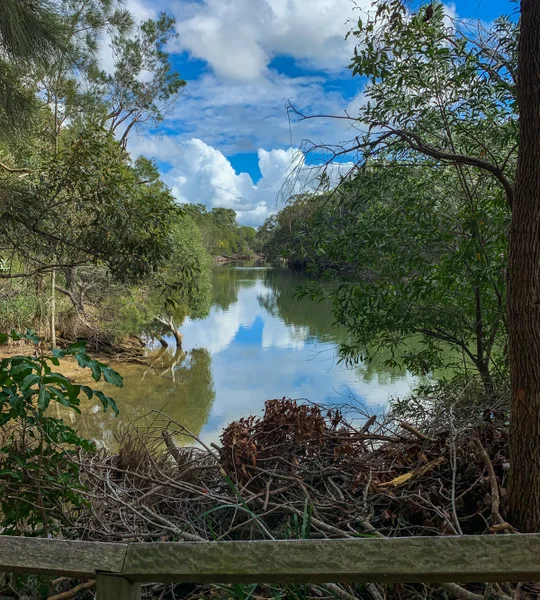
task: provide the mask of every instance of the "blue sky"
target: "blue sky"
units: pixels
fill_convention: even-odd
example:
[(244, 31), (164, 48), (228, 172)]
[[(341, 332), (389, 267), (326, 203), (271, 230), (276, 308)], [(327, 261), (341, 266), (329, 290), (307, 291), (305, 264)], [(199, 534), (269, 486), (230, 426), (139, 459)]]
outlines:
[[(361, 101), (362, 79), (352, 77), (347, 67), (352, 51), (353, 39), (343, 39), (350, 26), (350, 20), (359, 17), (351, 0), (128, 0), (127, 5), (138, 19), (154, 17), (163, 9), (176, 17), (178, 37), (170, 49), (174, 66), (187, 82), (186, 89), (157, 131), (146, 132), (131, 140), (130, 148), (133, 154), (143, 154), (156, 160), (165, 180), (179, 200), (233, 208), (243, 224), (257, 226), (280, 207), (287, 190), (295, 189), (289, 178), (291, 165), (303, 162), (298, 149), (304, 139), (319, 142), (346, 141), (350, 133), (343, 124), (330, 121), (289, 122), (285, 104), (290, 101), (307, 113), (353, 114)], [(464, 18), (480, 19), (488, 23), (498, 16), (515, 12), (517, 4), (508, 0), (456, 0), (446, 4), (449, 13)], [(372, 0), (355, 0), (360, 7), (370, 5)], [(305, 179), (295, 185), (306, 185)]]

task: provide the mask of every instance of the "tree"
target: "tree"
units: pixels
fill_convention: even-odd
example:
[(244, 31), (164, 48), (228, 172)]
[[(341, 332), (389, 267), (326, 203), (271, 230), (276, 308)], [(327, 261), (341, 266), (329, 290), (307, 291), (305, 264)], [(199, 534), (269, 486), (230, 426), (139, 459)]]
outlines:
[(177, 98), (178, 92), (187, 84), (176, 72), (172, 70), (168, 55), (164, 50), (168, 42), (176, 36), (173, 19), (163, 12), (156, 21), (148, 20), (142, 23), (134, 33), (121, 30), (112, 40), (112, 49), (115, 66), (114, 73), (110, 74), (100, 70), (91, 73), (94, 94), (102, 98), (110, 110), (105, 117), (111, 131), (118, 133), (122, 144), (125, 146), (132, 128), (145, 124), (149, 126), (154, 125), (163, 119), (164, 113)]
[(308, 262), (313, 266), (314, 261), (321, 259), (321, 255), (315, 248), (313, 244), (313, 232), (319, 212), (326, 200), (326, 195), (306, 193), (294, 196), (289, 199), (289, 203), (275, 215), (270, 216), (257, 231), (257, 238), (264, 256), (270, 261), (275, 261), (284, 257), (288, 262), (289, 267), (301, 270), (306, 268)]
[[(540, 327), (537, 301), (540, 283), (540, 244), (537, 231), (540, 227), (539, 154), (540, 117), (537, 110), (540, 99), (540, 77), (537, 61), (540, 54), (540, 5), (532, 0), (521, 0), (520, 24), (508, 18), (499, 18), (490, 29), (468, 23), (453, 22), (451, 27), (445, 27), (443, 4), (433, 3), (413, 13), (408, 11), (401, 0), (376, 2), (377, 9), (364, 22), (360, 19), (352, 33), (359, 40), (351, 66), (354, 74), (366, 76), (369, 82), (365, 90), (366, 103), (357, 120), (370, 128), (345, 147), (329, 148), (334, 160), (355, 152), (360, 165), (389, 151), (395, 160), (431, 167), (451, 166), (456, 171), (463, 194), (470, 194), (471, 170), (488, 173), (498, 183), (512, 212), (509, 241), (507, 313), (512, 391), (510, 440), (511, 472), (509, 490), (510, 514), (513, 524), (523, 531), (540, 531), (540, 470), (537, 465), (540, 452), (540, 384), (537, 367), (540, 356)], [(519, 110), (519, 144), (518, 139), (518, 106)]]
[[(33, 273), (45, 273), (60, 268), (66, 271), (65, 282), (57, 287), (75, 300), (71, 287), (77, 287), (77, 266), (103, 261), (114, 276), (126, 281), (148, 273), (167, 258), (167, 217), (173, 207), (172, 198), (158, 181), (154, 172), (149, 178), (140, 165), (133, 165), (125, 149), (129, 132), (135, 125), (161, 119), (164, 103), (172, 101), (184, 83), (171, 69), (168, 56), (163, 48), (172, 34), (173, 22), (163, 14), (156, 22), (149, 20), (134, 32), (131, 16), (109, 0), (63, 0), (57, 5), (68, 51), (41, 65), (30, 79), (40, 92), (39, 109), (30, 132), (0, 149), (7, 163), (0, 175), (0, 209), (3, 215), (2, 252), (10, 267), (1, 277), (23, 277)], [(106, 30), (112, 33), (116, 67), (111, 75), (98, 70), (97, 53), (100, 37)], [(80, 313), (83, 305), (77, 300), (74, 305)], [(120, 142), (114, 140), (123, 125)], [(149, 229), (138, 227), (143, 223), (152, 225)]]
[[(164, 347), (167, 343), (163, 336), (172, 334), (178, 349), (182, 350), (182, 336), (178, 329), (186, 317), (196, 319), (205, 317), (210, 309), (212, 293), (211, 274), (211, 259), (203, 245), (198, 228), (190, 216), (182, 212), (177, 212), (167, 230), (169, 253), (166, 260), (152, 273), (132, 286), (112, 281), (106, 271), (95, 272), (89, 285), (87, 299), (89, 303), (99, 307), (102, 325), (105, 330), (114, 334), (117, 339), (130, 335), (135, 335), (159, 339)], [(89, 277), (83, 271), (84, 280)]]
[[(3, 176), (9, 180), (2, 191), (2, 175), (0, 175), (0, 238), (4, 252), (8, 257), (9, 271), (0, 278), (22, 277), (56, 268), (72, 268), (102, 260), (115, 277), (123, 281), (132, 281), (151, 272), (157, 264), (167, 259), (168, 226), (176, 209), (171, 195), (159, 180), (141, 180), (141, 166), (132, 166), (125, 151), (111, 133), (101, 126), (88, 124), (82, 128), (74, 126), (63, 137), (60, 151), (44, 159), (39, 170), (30, 172), (27, 177), (13, 181), (11, 173)], [(23, 263), (26, 271), (16, 270)]]
[(202, 244), (201, 235), (194, 221), (188, 215), (184, 215), (177, 220), (170, 233), (172, 252), (167, 265), (158, 272), (153, 283), (154, 293), (153, 321), (158, 324), (157, 333), (165, 327), (165, 331), (173, 334), (178, 348), (182, 348), (182, 336), (177, 329), (188, 315), (193, 318), (202, 318), (207, 315), (210, 309), (212, 288), (211, 281), (211, 259)]
[(0, 47), (2, 54), (0, 61), (0, 130), (3, 134), (21, 125), (21, 121), (26, 122), (34, 106), (32, 91), (26, 90), (19, 80), (27, 71), (65, 54), (66, 49), (63, 24), (53, 5), (46, 0), (5, 0), (0, 7)]
[[(386, 353), (389, 366), (405, 367), (419, 375), (453, 363), (454, 368), (466, 365), (480, 374), (489, 398), (493, 389), (492, 373), (504, 370), (504, 346), (506, 338), (504, 297), (504, 274), (508, 217), (504, 199), (490, 177), (481, 174), (474, 182), (473, 204), (462, 194), (452, 170), (432, 170), (379, 161), (364, 167), (333, 194), (318, 199), (319, 208), (312, 217), (279, 234), (281, 249), (293, 265), (301, 262), (314, 277), (301, 293), (317, 297), (330, 296), (336, 321), (348, 330), (348, 336), (341, 340), (340, 355), (350, 363), (375, 359), (377, 354)], [(281, 212), (294, 209), (299, 200)], [(332, 280), (330, 286), (321, 284), (328, 279)]]
[(191, 216), (200, 228), (205, 246), (211, 255), (252, 254), (257, 244), (255, 237), (257, 232), (251, 227), (241, 226), (236, 222), (236, 214), (234, 210), (215, 206), (210, 212), (204, 205), (185, 204), (184, 208)]
[(540, 294), (540, 167), (538, 160), (540, 156), (540, 70), (538, 64), (540, 53), (540, 5), (532, 0), (522, 0), (518, 60), (517, 95), (520, 117), (518, 157), (509, 241), (508, 280), (508, 317), (510, 364), (512, 392), (510, 438), (511, 474), (509, 488), (510, 516), (513, 523), (523, 531), (533, 532), (540, 531), (540, 380), (538, 374), (540, 355), (540, 327), (538, 298)]

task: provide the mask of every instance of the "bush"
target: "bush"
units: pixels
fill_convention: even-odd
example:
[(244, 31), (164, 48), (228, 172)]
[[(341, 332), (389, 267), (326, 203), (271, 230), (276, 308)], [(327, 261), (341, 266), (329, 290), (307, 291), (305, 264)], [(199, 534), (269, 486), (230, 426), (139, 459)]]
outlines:
[[(59, 359), (68, 355), (75, 357), (81, 367), (89, 368), (95, 381), (104, 380), (119, 387), (123, 386), (121, 376), (106, 365), (92, 359), (86, 354), (84, 341), (69, 346), (66, 350), (53, 350), (52, 356), (28, 356), (18, 355), (0, 360), (0, 530), (2, 534), (27, 535), (65, 534), (65, 510), (81, 508), (86, 502), (79, 479), (79, 467), (74, 457), (78, 449), (92, 450), (93, 443), (81, 437), (60, 419), (49, 416), (47, 412), (51, 403), (56, 402), (77, 412), (82, 394), (90, 398), (97, 396), (106, 410), (118, 411), (115, 402), (102, 392), (83, 385), (76, 385), (63, 375), (52, 371), (52, 366), (59, 366)], [(39, 338), (32, 332), (20, 335), (13, 331), (10, 335), (0, 334), (0, 343), (4, 343), (10, 338), (15, 341), (23, 339), (38, 344)]]

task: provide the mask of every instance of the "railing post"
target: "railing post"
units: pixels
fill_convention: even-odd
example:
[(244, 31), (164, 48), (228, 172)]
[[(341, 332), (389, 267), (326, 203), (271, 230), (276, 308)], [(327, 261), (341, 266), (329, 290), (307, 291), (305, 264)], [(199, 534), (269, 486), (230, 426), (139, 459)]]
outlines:
[(101, 574), (96, 575), (96, 600), (141, 600), (141, 584), (133, 584), (123, 578), (116, 576)]

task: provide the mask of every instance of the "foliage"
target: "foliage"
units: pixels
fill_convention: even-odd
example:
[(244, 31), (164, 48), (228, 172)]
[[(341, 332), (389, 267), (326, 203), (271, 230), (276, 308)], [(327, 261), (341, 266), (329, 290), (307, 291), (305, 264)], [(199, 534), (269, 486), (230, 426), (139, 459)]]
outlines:
[(124, 145), (132, 128), (143, 124), (154, 125), (163, 118), (163, 114), (185, 83), (176, 72), (172, 70), (167, 53), (163, 50), (169, 41), (176, 36), (173, 19), (163, 12), (156, 21), (148, 20), (142, 23), (134, 34), (126, 35), (122, 31), (112, 39), (112, 48), (116, 69), (112, 75), (101, 71), (92, 73), (94, 93), (103, 98), (110, 110), (106, 117), (110, 122), (111, 131), (122, 130), (121, 141)]
[[(69, 356), (74, 357), (80, 366), (89, 368), (95, 381), (103, 380), (118, 387), (122, 386), (122, 377), (108, 366), (92, 359), (86, 354), (84, 343), (76, 343), (63, 350), (53, 350), (53, 356), (33, 356), (17, 355), (0, 360), (0, 422), (2, 437), (0, 452), (0, 477), (3, 483), (0, 490), (1, 528), (5, 534), (24, 534), (35, 535), (59, 532), (67, 525), (62, 517), (66, 505), (76, 510), (85, 504), (78, 478), (79, 467), (72, 459), (78, 448), (91, 451), (93, 444), (79, 436), (60, 419), (50, 416), (51, 403), (57, 403), (79, 413), (80, 396), (84, 395), (90, 399), (95, 395), (101, 402), (104, 410), (111, 409), (118, 412), (115, 402), (101, 391), (94, 391), (88, 386), (74, 384), (66, 377), (52, 370), (52, 366), (59, 366), (59, 359)], [(22, 336), (13, 331), (10, 335), (0, 334), (0, 343), (5, 343), (10, 338), (15, 341), (23, 339), (37, 344), (39, 340), (31, 330)]]
[(204, 245), (211, 255), (253, 254), (259, 248), (256, 238), (256, 232), (252, 227), (240, 226), (236, 221), (236, 214), (234, 210), (220, 207), (213, 208), (210, 212), (203, 204), (194, 205), (188, 204), (183, 206), (200, 228)]
[(32, 96), (18, 81), (31, 68), (64, 54), (66, 50), (63, 25), (53, 4), (46, 0), (4, 0), (0, 7), (0, 47), (2, 54), (0, 60), (0, 130), (3, 136), (6, 132), (13, 133), (22, 120), (26, 123), (34, 105)]
[(171, 256), (165, 268), (161, 269), (156, 278), (156, 285), (163, 302), (164, 308), (173, 314), (177, 314), (182, 318), (189, 315), (193, 318), (202, 318), (207, 315), (210, 308), (211, 294), (211, 260), (203, 245), (200, 232), (193, 219), (188, 214), (178, 219), (171, 229), (171, 243), (172, 249)]
[(274, 262), (281, 258), (286, 259), (290, 268), (305, 269), (308, 262), (314, 259), (315, 255), (310, 245), (314, 222), (316, 221), (318, 213), (325, 200), (324, 194), (306, 194), (293, 196), (287, 205), (275, 215), (270, 216), (257, 231), (257, 238), (262, 252), (267, 260)]
[[(26, 271), (11, 274), (21, 276), (31, 272), (46, 272), (57, 266), (67, 267), (104, 262), (115, 277), (125, 281), (148, 275), (167, 257), (168, 220), (172, 215), (173, 199), (156, 176), (146, 177), (148, 169), (139, 162), (133, 163), (124, 148), (128, 135), (134, 125), (161, 119), (165, 103), (172, 101), (184, 83), (172, 69), (164, 46), (173, 34), (173, 21), (163, 14), (156, 22), (150, 20), (135, 29), (130, 14), (109, 0), (62, 0), (57, 6), (67, 45), (67, 52), (43, 64), (28, 76), (28, 90), (40, 92), (36, 99), (35, 120), (22, 137), (5, 143), (0, 151), (6, 164), (0, 176), (0, 206), (3, 228), (0, 234), (3, 257), (24, 263)], [(113, 36), (113, 50), (117, 60), (113, 74), (105, 75), (98, 67), (97, 53), (101, 37), (106, 30)]]
[(141, 183), (138, 165), (131, 166), (122, 147), (106, 129), (98, 125), (71, 132), (58, 154), (50, 157), (39, 172), (23, 179), (15, 185), (11, 182), (0, 194), (2, 215), (0, 236), (13, 251), (26, 258), (27, 268), (36, 268), (52, 255), (55, 264), (76, 266), (100, 259), (107, 264), (113, 276), (120, 280), (127, 281), (146, 275), (168, 256), (167, 227), (176, 209), (170, 194), (159, 180)]
[(451, 170), (434, 172), (408, 167), (374, 165), (362, 170), (356, 178), (345, 186), (336, 202), (336, 209), (324, 211), (317, 228), (318, 251), (328, 260), (324, 266), (325, 273), (338, 284), (331, 292), (335, 317), (349, 332), (349, 339), (341, 347), (342, 355), (353, 361), (370, 356), (383, 349), (391, 350), (390, 366), (400, 362), (417, 374), (449, 365), (448, 347), (455, 348), (454, 369), (465, 361), (473, 364), (487, 381), (492, 368), (503, 369), (502, 350), (506, 339), (504, 310), (507, 210), (502, 195), (489, 178), (479, 177), (474, 180), (476, 195), (473, 203), (461, 192)]
[(351, 33), (358, 40), (350, 67), (353, 74), (369, 78), (364, 92), (366, 101), (356, 118), (369, 126), (367, 133), (354, 143), (365, 160), (389, 150), (396, 161), (427, 165), (438, 164), (454, 165), (467, 179), (470, 172), (465, 166), (483, 169), (498, 178), (506, 189), (515, 169), (517, 126), (517, 110), (515, 94), (517, 31), (517, 23), (505, 17), (498, 18), (488, 30), (481, 24), (446, 19), (443, 3), (437, 2), (423, 6), (415, 13), (409, 12), (400, 0), (378, 1), (378, 7), (365, 22), (360, 19)]
[(128, 286), (116, 283), (102, 270), (94, 269), (88, 274), (83, 274), (78, 278), (84, 281), (85, 301), (99, 307), (99, 319), (101, 328), (113, 334), (116, 339), (135, 334), (144, 336), (159, 337), (180, 326), (185, 317), (204, 318), (210, 309), (212, 292), (211, 275), (211, 259), (202, 244), (199, 228), (187, 214), (177, 213), (167, 232), (167, 245), (170, 250), (168, 255), (157, 270), (136, 285)]
[(31, 285), (27, 285), (21, 281), (18, 286), (11, 286), (7, 284), (0, 284), (0, 331), (8, 331), (14, 328), (18, 330), (23, 330), (31, 324), (39, 309), (39, 300), (36, 296), (35, 290)]
[[(402, 364), (418, 374), (443, 366), (474, 365), (482, 376), (488, 396), (492, 389), (492, 371), (505, 370), (506, 317), (505, 302), (506, 233), (508, 228), (517, 135), (517, 115), (515, 99), (516, 23), (506, 18), (498, 19), (491, 28), (447, 19), (441, 3), (433, 3), (411, 12), (398, 0), (380, 1), (366, 19), (361, 18), (350, 34), (358, 39), (351, 65), (353, 74), (366, 77), (365, 102), (351, 121), (367, 125), (351, 143), (325, 149), (330, 151), (330, 161), (355, 153), (357, 171), (345, 178), (336, 191), (321, 191), (308, 208), (309, 196), (296, 198), (259, 232), (266, 246), (319, 277), (326, 275), (334, 284), (326, 294), (332, 299), (335, 320), (344, 326), (350, 336), (341, 346), (341, 356), (350, 362), (373, 358), (375, 354), (390, 351), (389, 365)], [(316, 297), (324, 296), (324, 290), (314, 281), (301, 292)], [(453, 360), (447, 348), (454, 348)]]

